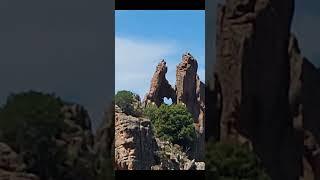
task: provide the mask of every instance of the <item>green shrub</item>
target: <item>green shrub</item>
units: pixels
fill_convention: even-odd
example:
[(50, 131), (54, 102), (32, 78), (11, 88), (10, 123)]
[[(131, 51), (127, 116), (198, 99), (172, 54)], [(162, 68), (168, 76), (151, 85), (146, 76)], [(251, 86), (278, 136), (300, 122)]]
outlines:
[(115, 104), (119, 106), (124, 113), (128, 115), (136, 115), (134, 104), (137, 100), (135, 98), (137, 95), (131, 92), (126, 90), (121, 90), (123, 91), (118, 91), (115, 96)]
[(236, 180), (270, 180), (270, 179), (265, 172), (263, 167), (257, 156), (246, 146), (232, 144), (220, 143), (222, 142), (214, 143), (211, 142), (206, 144), (206, 170), (210, 172), (209, 174), (213, 176), (211, 179), (216, 179), (221, 180), (225, 179)]
[(27, 169), (43, 177), (55, 169), (46, 164), (48, 163), (52, 164), (55, 162), (55, 158), (48, 153), (55, 149), (55, 143), (53, 142), (53, 138), (60, 133), (63, 125), (63, 119), (60, 111), (63, 103), (60, 99), (50, 94), (44, 94), (32, 91), (23, 93), (10, 95), (7, 99), (6, 103), (0, 111), (0, 130), (2, 134), (0, 141), (7, 143), (10, 146), (16, 151), (21, 154), (24, 160), (27, 165)]
[(149, 117), (153, 125), (155, 131), (155, 135), (161, 139), (169, 141), (175, 144), (178, 144), (184, 147), (190, 147), (196, 135), (192, 116), (184, 105), (180, 104), (168, 105), (163, 104), (158, 108), (154, 105), (148, 105), (145, 109), (144, 114)]

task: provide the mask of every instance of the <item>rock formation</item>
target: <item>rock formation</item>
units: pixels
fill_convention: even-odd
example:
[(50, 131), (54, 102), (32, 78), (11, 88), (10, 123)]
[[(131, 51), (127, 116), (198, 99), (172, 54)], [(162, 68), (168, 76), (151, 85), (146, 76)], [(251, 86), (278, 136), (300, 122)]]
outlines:
[(157, 163), (158, 164), (151, 167), (152, 170), (205, 170), (205, 166), (204, 162), (196, 162), (195, 159), (191, 160), (189, 158), (186, 153), (182, 151), (182, 149), (179, 145), (175, 144), (174, 145), (168, 141), (161, 141), (160, 139), (156, 138), (158, 148), (156, 161)]
[(96, 177), (94, 159), (95, 159), (94, 146), (94, 137), (91, 130), (91, 121), (89, 117), (88, 113), (83, 106), (76, 104), (65, 104), (61, 110), (63, 114), (65, 127), (63, 131), (60, 136), (62, 138), (57, 138), (56, 141), (58, 147), (63, 149), (64, 152), (66, 152), (63, 164), (56, 165), (58, 166), (63, 166), (65, 170), (64, 178), (79, 179), (83, 179), (92, 178)]
[(204, 141), (205, 143), (204, 134), (204, 110), (205, 106), (204, 101), (204, 84), (200, 80), (197, 74), (198, 65), (196, 60), (194, 58), (190, 53), (187, 53), (182, 55), (182, 62), (177, 66), (176, 73), (176, 89), (177, 103), (184, 103), (189, 111), (193, 116), (195, 120), (195, 126), (197, 134), (196, 142), (195, 143), (193, 149), (196, 159), (203, 159), (204, 157), (198, 155), (203, 155), (204, 149)]
[[(98, 133), (97, 139), (99, 143), (94, 143), (94, 136), (91, 129), (91, 121), (88, 113), (82, 105), (66, 102), (50, 94), (46, 94), (39, 92), (30, 91), (13, 95), (9, 101), (1, 108), (0, 152), (0, 180), (36, 180), (40, 179), (47, 180), (65, 180), (76, 179), (80, 180), (97, 179), (107, 179), (99, 172), (107, 173), (105, 167), (102, 171), (99, 166), (108, 162), (99, 162), (101, 151), (106, 152), (111, 163), (110, 152), (106, 149), (111, 149), (110, 144), (112, 144), (106, 136), (114, 135), (114, 131), (109, 130), (114, 128), (108, 125), (102, 128), (104, 132)], [(15, 121), (15, 119), (21, 119), (21, 121)], [(113, 115), (109, 111), (108, 115)], [(9, 114), (6, 112), (15, 112)], [(31, 114), (29, 107), (31, 107)]]
[(3, 180), (39, 180), (39, 179), (36, 175), (28, 173), (25, 172), (26, 165), (19, 159), (17, 153), (12, 150), (8, 145), (0, 142), (0, 179)]
[(181, 103), (185, 104), (189, 112), (193, 115), (194, 119), (195, 127), (197, 134), (196, 140), (192, 149), (194, 158), (197, 160), (203, 159), (204, 151), (205, 134), (204, 130), (205, 122), (204, 123), (205, 116), (204, 91), (205, 87), (204, 83), (200, 81), (199, 77), (197, 74), (198, 65), (196, 60), (190, 53), (186, 53), (182, 55), (182, 59), (181, 63), (177, 66), (176, 73), (176, 82), (175, 89), (173, 89), (166, 79), (165, 76), (167, 69), (165, 61), (163, 60), (159, 63), (152, 79), (150, 89), (145, 97), (144, 102), (145, 106), (149, 103), (154, 103), (158, 106), (163, 102), (163, 97), (171, 98), (173, 103)]
[[(228, 0), (224, 6), (219, 6), (217, 26), (217, 61), (215, 67), (215, 81), (214, 90), (207, 91), (214, 106), (209, 107), (214, 114), (206, 113), (210, 117), (208, 124), (207, 135), (226, 142), (241, 143), (251, 143), (254, 151), (258, 154), (272, 179), (320, 179), (320, 123), (317, 119), (320, 105), (320, 71), (302, 55), (296, 37), (289, 33), (294, 4), (294, 0), (278, 1), (266, 0), (256, 1), (250, 0), (246, 1)], [(209, 131), (221, 131), (219, 136), (215, 133)], [(217, 124), (220, 124), (220, 128), (216, 128)]]
[(290, 116), (288, 97), (290, 75), (288, 49), (290, 27), (293, 14), (294, 0), (277, 1), (269, 0), (250, 0), (246, 1), (232, 0), (228, 0), (224, 6), (219, 6), (218, 12), (217, 31), (217, 61), (215, 67), (215, 76), (221, 86), (222, 106), (220, 137), (223, 141), (234, 142), (244, 142), (249, 141), (252, 143), (253, 149), (261, 159), (272, 179), (298, 179), (300, 171), (300, 159), (298, 149), (298, 138), (295, 134)]
[[(314, 179), (320, 179), (320, 134), (319, 132), (320, 124), (317, 120), (317, 113), (319, 110), (318, 106), (320, 99), (320, 86), (316, 85), (320, 82), (320, 73), (317, 68), (313, 65), (305, 58), (301, 54), (297, 39), (294, 35), (291, 35), (289, 45), (289, 51), (291, 75), (290, 87), (289, 94), (289, 98), (293, 119), (293, 123), (297, 133), (302, 134), (299, 136), (303, 136), (303, 151), (304, 161), (303, 165), (305, 170), (304, 171), (303, 177), (308, 177), (311, 173)], [(312, 169), (308, 171), (305, 169)]]
[(197, 87), (199, 92), (200, 87), (196, 86), (200, 86), (198, 77), (197, 72), (198, 65), (196, 60), (188, 53), (187, 53), (182, 56), (182, 62), (177, 66), (176, 73), (176, 87), (177, 103), (184, 103), (189, 111), (190, 112), (192, 112), (192, 114), (197, 121), (200, 113), (200, 105), (197, 101)]
[(138, 118), (131, 116), (122, 113), (120, 108), (116, 106), (115, 113), (115, 167), (116, 170), (150, 170), (151, 166), (155, 164), (154, 154), (157, 149), (156, 143), (151, 128), (151, 124), (150, 120), (143, 118)]
[(106, 109), (102, 123), (98, 129), (97, 129), (95, 137), (95, 144), (94, 148), (97, 155), (97, 172), (98, 176), (102, 179), (109, 179), (113, 178), (114, 162), (114, 158), (115, 150), (114, 146), (115, 128), (115, 120), (114, 122), (115, 116), (114, 105), (110, 104), (108, 108)]
[(149, 119), (133, 117), (122, 112), (118, 106), (115, 106), (115, 169), (118, 170), (204, 170), (205, 167), (204, 162), (198, 162), (194, 159), (190, 160), (188, 156), (179, 145), (174, 145), (167, 141), (162, 141), (159, 139), (154, 137), (151, 127), (151, 123)]
[(154, 102), (158, 107), (164, 101), (163, 98), (165, 97), (169, 99), (170, 98), (171, 98), (173, 103), (177, 102), (176, 101), (176, 97), (174, 89), (171, 86), (165, 76), (167, 72), (167, 68), (166, 63), (163, 59), (158, 65), (154, 74), (152, 78), (149, 92), (146, 95), (144, 101), (145, 105), (149, 103), (150, 102)]
[[(91, 179), (96, 177), (95, 166), (95, 154), (93, 150), (94, 141), (92, 132), (91, 131), (91, 122), (88, 113), (82, 106), (75, 104), (65, 104), (61, 109), (61, 118), (63, 118), (60, 131), (56, 135), (51, 137), (52, 139), (50, 146), (44, 143), (41, 148), (35, 147), (34, 152), (30, 152), (26, 149), (21, 149), (18, 155), (10, 147), (0, 142), (0, 179), (21, 180), (52, 179), (77, 179), (82, 180)], [(36, 156), (30, 153), (40, 152), (46, 152), (49, 158), (55, 158), (50, 160), (46, 159), (44, 162), (51, 165), (45, 166), (51, 168), (49, 172), (44, 169), (40, 169), (43, 167), (33, 166), (36, 164), (44, 163)], [(33, 175), (28, 173), (32, 171)], [(26, 142), (31, 144), (33, 142)]]

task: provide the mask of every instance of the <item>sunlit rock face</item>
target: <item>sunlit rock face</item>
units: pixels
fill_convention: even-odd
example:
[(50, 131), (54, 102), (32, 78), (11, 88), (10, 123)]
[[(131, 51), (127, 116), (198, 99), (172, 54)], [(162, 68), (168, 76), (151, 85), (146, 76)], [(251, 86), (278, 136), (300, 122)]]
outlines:
[(204, 99), (205, 91), (205, 86), (203, 82), (201, 82), (197, 73), (198, 68), (198, 64), (196, 59), (189, 53), (182, 54), (182, 61), (177, 65), (176, 70), (176, 80), (175, 89), (173, 89), (166, 79), (165, 75), (167, 71), (166, 61), (162, 60), (158, 65), (151, 81), (151, 84), (149, 92), (146, 95), (144, 99), (144, 104), (145, 106), (150, 103), (154, 103), (158, 106), (164, 102), (164, 97), (171, 98), (173, 104), (178, 103), (184, 104), (192, 115), (194, 119), (195, 128), (196, 132), (196, 139), (194, 144), (191, 149), (192, 149), (191, 156), (197, 160), (204, 160), (204, 153), (205, 131), (204, 133), (205, 125), (205, 103)]

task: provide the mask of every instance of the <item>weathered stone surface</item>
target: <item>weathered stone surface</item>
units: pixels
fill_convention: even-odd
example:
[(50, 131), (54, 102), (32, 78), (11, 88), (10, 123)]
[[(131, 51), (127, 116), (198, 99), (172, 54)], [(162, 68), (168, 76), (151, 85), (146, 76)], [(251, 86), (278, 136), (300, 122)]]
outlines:
[[(320, 145), (317, 141), (314, 136), (310, 131), (306, 130), (304, 132), (304, 156), (306, 159), (312, 170), (310, 174), (305, 174), (303, 175), (306, 176), (310, 176), (311, 173), (312, 174), (315, 180), (318, 180), (320, 177)], [(306, 169), (309, 167), (304, 166), (304, 169)]]
[(66, 126), (65, 130), (61, 135), (61, 139), (59, 140), (65, 141), (65, 145), (69, 152), (79, 154), (87, 152), (91, 152), (93, 149), (94, 142), (93, 135), (91, 131), (91, 121), (88, 113), (84, 108), (84, 107), (77, 104), (72, 104), (68, 105), (65, 105), (62, 109), (62, 110), (64, 117), (64, 121)]
[[(197, 62), (193, 57), (191, 54), (187, 53), (182, 55), (182, 62), (177, 66), (176, 73), (176, 85), (177, 103), (184, 103), (189, 111), (190, 112), (191, 112), (195, 119), (198, 119), (198, 117), (200, 113), (200, 109), (198, 104), (197, 103), (197, 98), (196, 94), (197, 88), (197, 80), (199, 80), (197, 77), (197, 70), (198, 66)], [(199, 90), (200, 92), (200, 86), (199, 88), (198, 92)]]
[(150, 120), (143, 118), (138, 118), (130, 116), (116, 110), (118, 109), (116, 106), (115, 119), (115, 160), (116, 170), (150, 170), (151, 166), (155, 164), (154, 154), (157, 149), (157, 145), (152, 132)]
[(221, 128), (221, 140), (234, 142), (245, 141), (247, 139), (252, 142), (253, 149), (261, 159), (272, 179), (298, 179), (300, 172), (300, 161), (298, 143), (299, 139), (295, 133), (290, 116), (289, 101), (289, 82), (290, 78), (288, 48), (290, 27), (293, 14), (294, 0), (277, 1), (269, 0), (247, 0), (243, 1), (235, 0), (228, 0), (224, 6), (219, 6), (218, 12), (217, 31), (217, 61), (215, 67), (215, 73), (221, 87), (222, 101)]
[(205, 110), (204, 97), (205, 91), (204, 93), (205, 85), (201, 82), (197, 73), (198, 66), (197, 62), (194, 58), (190, 53), (185, 53), (182, 57), (182, 62), (177, 66), (176, 75), (176, 89), (177, 103), (181, 103), (185, 104), (189, 112), (193, 115), (195, 122), (195, 128), (197, 133), (197, 137), (195, 143), (193, 147), (194, 158), (198, 159), (203, 159), (204, 151), (205, 134), (204, 132), (205, 124), (204, 120)]
[(190, 158), (182, 149), (179, 145), (170, 143), (169, 141), (162, 141), (156, 137), (156, 141), (158, 146), (158, 150), (156, 154), (157, 156), (156, 165), (152, 166), (151, 169), (154, 170), (205, 170), (205, 163), (203, 162), (198, 162), (194, 159), (190, 159)]
[(0, 169), (2, 169), (10, 171), (19, 171), (25, 168), (24, 166), (18, 158), (18, 156), (7, 144), (1, 143), (0, 144)]
[(0, 180), (39, 180), (39, 178), (35, 175), (27, 173), (19, 172), (15, 172), (7, 171), (0, 169)]
[(205, 87), (204, 83), (200, 81), (199, 77), (197, 74), (198, 64), (195, 58), (189, 53), (182, 54), (182, 61), (177, 65), (176, 74), (176, 84), (174, 90), (165, 78), (165, 74), (167, 71), (166, 62), (163, 60), (159, 63), (155, 72), (152, 79), (150, 89), (144, 99), (144, 104), (154, 103), (158, 106), (163, 102), (163, 97), (171, 98), (173, 103), (181, 103), (185, 104), (188, 110), (193, 116), (196, 132), (196, 139), (194, 144), (192, 148), (192, 153), (191, 153), (196, 160), (203, 160), (204, 156), (205, 128), (205, 103), (204, 99), (205, 95)]
[(204, 83), (201, 82), (197, 73), (197, 69), (198, 67), (197, 62), (190, 53), (187, 53), (182, 56), (182, 62), (177, 66), (176, 75), (176, 89), (177, 103), (181, 103), (185, 104), (187, 108), (192, 114), (195, 120), (195, 123), (199, 123), (199, 128), (202, 132), (204, 128), (204, 105), (205, 107), (204, 100), (204, 90), (205, 88)]
[[(112, 149), (114, 149), (114, 137), (115, 133), (114, 120), (114, 113), (115, 111), (113, 107), (114, 107), (113, 105), (111, 110), (110, 108), (106, 110), (104, 120), (100, 128), (98, 129), (97, 130), (95, 137), (95, 152), (96, 152), (102, 156), (107, 156), (111, 157), (111, 154), (109, 154)], [(117, 113), (118, 112), (122, 110), (117, 109)], [(109, 153), (107, 154), (104, 153)]]
[[(114, 154), (115, 150), (114, 146), (115, 134), (115, 107), (112, 102), (106, 109), (102, 123), (96, 132), (94, 150), (97, 156), (96, 158), (97, 166), (96, 170), (98, 175), (99, 179), (114, 179), (113, 173), (114, 171)], [(117, 112), (121, 111), (118, 108)]]
[[(210, 122), (209, 131), (215, 130), (220, 132), (220, 138), (214, 132), (208, 132), (207, 134), (223, 141), (241, 143), (248, 142), (253, 145), (253, 150), (260, 156), (272, 179), (298, 179), (298, 177), (306, 179), (320, 179), (320, 159), (319, 155), (320, 149), (320, 121), (318, 121), (320, 102), (320, 71), (301, 54), (297, 39), (293, 34), (289, 35), (294, 4), (293, 0), (278, 1), (266, 0), (227, 0), (226, 5), (218, 7), (217, 35), (217, 61), (215, 67), (215, 85), (213, 90), (210, 89), (209, 93), (214, 105), (211, 109), (215, 114), (207, 113), (207, 116), (213, 117), (214, 121)], [(220, 128), (215, 127), (220, 122)]]
[(289, 50), (291, 77), (289, 95), (292, 117), (293, 115), (293, 123), (295, 128), (297, 132), (303, 135), (303, 154), (305, 162), (303, 163), (304, 171), (303, 177), (306, 178), (311, 176), (316, 179), (320, 179), (320, 151), (319, 140), (320, 134), (319, 132), (320, 124), (316, 117), (318, 117), (320, 96), (319, 94), (320, 88), (317, 84), (319, 84), (320, 80), (320, 73), (317, 68), (313, 65), (305, 58), (301, 54), (297, 38), (292, 34), (290, 38), (289, 46)]
[[(94, 179), (96, 178), (95, 161), (95, 154), (93, 147), (94, 142), (91, 127), (91, 122), (88, 113), (82, 106), (75, 104), (65, 103), (61, 109), (61, 125), (59, 130), (55, 135), (50, 138), (50, 143), (44, 143), (39, 146), (35, 146), (29, 141), (24, 142), (32, 147), (25, 148), (25, 145), (21, 146), (17, 150), (19, 154), (15, 153), (10, 147), (0, 142), (0, 179), (24, 180), (49, 179), (76, 179), (81, 180)], [(41, 155), (39, 156), (35, 153), (40, 153), (45, 151), (46, 156)], [(28, 131), (31, 133), (38, 133), (33, 131)], [(40, 164), (45, 166), (43, 167), (39, 166)], [(31, 172), (35, 174), (27, 174)], [(34, 125), (30, 123), (29, 126)], [(50, 167), (49, 171), (47, 167)]]
[(63, 170), (64, 178), (77, 179), (86, 179), (95, 178), (96, 176), (94, 160), (95, 160), (94, 145), (94, 137), (92, 133), (91, 126), (91, 121), (88, 113), (83, 106), (77, 104), (73, 104), (65, 104), (61, 109), (63, 115), (64, 121), (64, 126), (63, 130), (59, 136), (56, 140), (57, 147), (64, 151), (64, 157), (62, 162), (59, 162), (62, 164), (56, 164), (57, 167), (61, 167), (61, 174)]
[(25, 165), (18, 157), (17, 153), (12, 150), (8, 145), (0, 142), (0, 180), (39, 180), (39, 178), (35, 175), (24, 172), (26, 166)]
[(153, 102), (158, 106), (165, 101), (162, 99), (165, 97), (169, 99), (170, 98), (171, 98), (173, 103), (177, 102), (176, 101), (176, 95), (174, 90), (169, 83), (165, 76), (167, 72), (167, 68), (166, 63), (164, 60), (160, 60), (162, 61), (157, 65), (156, 70), (152, 78), (149, 92), (146, 95), (144, 100), (144, 104), (146, 105), (151, 102)]

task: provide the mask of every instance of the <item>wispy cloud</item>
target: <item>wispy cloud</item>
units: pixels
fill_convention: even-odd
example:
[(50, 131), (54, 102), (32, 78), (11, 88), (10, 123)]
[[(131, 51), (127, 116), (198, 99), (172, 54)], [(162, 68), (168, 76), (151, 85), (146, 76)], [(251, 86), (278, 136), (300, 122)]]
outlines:
[[(157, 40), (149, 41), (136, 38), (125, 38), (116, 36), (115, 45), (115, 91), (124, 90), (129, 90), (138, 94), (139, 94), (142, 99), (149, 89), (152, 77), (157, 65), (161, 59), (166, 59), (168, 69), (166, 77), (171, 85), (174, 86), (176, 79), (176, 66), (180, 63), (182, 56), (184, 48), (180, 45), (174, 41), (161, 41)], [(204, 56), (198, 57), (199, 56), (194, 56), (198, 61), (198, 73), (200, 78), (204, 83), (205, 77), (205, 73)]]
[(155, 42), (130, 38), (116, 37), (115, 40), (115, 87), (116, 91), (126, 89), (134, 92), (138, 94), (143, 97), (149, 88), (151, 79), (157, 65), (161, 59), (174, 53), (175, 53), (177, 48), (175, 42)]

